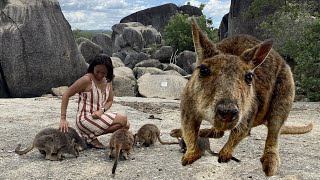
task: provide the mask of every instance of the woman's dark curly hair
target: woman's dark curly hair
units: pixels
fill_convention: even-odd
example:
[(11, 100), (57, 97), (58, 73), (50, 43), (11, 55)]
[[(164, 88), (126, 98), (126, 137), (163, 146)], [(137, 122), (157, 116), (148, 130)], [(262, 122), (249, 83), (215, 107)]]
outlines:
[(111, 82), (112, 81), (114, 76), (113, 71), (113, 67), (112, 62), (110, 57), (104, 54), (100, 54), (91, 59), (91, 62), (87, 70), (87, 73), (93, 73), (95, 65), (105, 65), (107, 69), (107, 74), (106, 76), (107, 82)]

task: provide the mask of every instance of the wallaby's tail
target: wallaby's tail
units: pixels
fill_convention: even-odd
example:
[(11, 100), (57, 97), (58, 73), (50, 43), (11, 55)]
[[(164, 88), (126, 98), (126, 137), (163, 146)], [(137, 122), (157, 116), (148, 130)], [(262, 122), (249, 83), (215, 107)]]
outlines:
[(312, 122), (307, 125), (303, 126), (290, 126), (284, 125), (281, 129), (281, 134), (303, 134), (309, 132), (313, 129), (313, 124)]
[(214, 152), (213, 151), (209, 149), (210, 150), (206, 150), (213, 156), (219, 156), (219, 154)]
[(27, 153), (33, 149), (34, 147), (33, 143), (32, 143), (24, 150), (20, 150), (21, 146), (21, 144), (18, 144), (16, 148), (15, 147), (15, 152), (20, 155), (26, 154)]
[(120, 152), (121, 148), (122, 147), (118, 144), (116, 144), (115, 149), (116, 154), (113, 167), (112, 169), (112, 173), (111, 177), (114, 178), (115, 177), (115, 173), (117, 166)]
[(160, 135), (157, 135), (157, 138), (160, 143), (164, 145), (178, 144), (180, 143), (178, 142), (164, 142), (160, 139)]

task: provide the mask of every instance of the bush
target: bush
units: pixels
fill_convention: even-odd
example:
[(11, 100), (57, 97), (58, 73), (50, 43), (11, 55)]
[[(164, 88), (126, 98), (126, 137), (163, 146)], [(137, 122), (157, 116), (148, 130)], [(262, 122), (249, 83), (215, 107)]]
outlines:
[(291, 57), (295, 61), (294, 74), (297, 86), (300, 88), (298, 93), (304, 95), (312, 101), (320, 101), (320, 53), (319, 55), (320, 47), (320, 17), (315, 13), (313, 4), (309, 2), (307, 3), (294, 3), (295, 1), (290, 2), (281, 7), (265, 21), (259, 27), (266, 31), (265, 37), (274, 37), (276, 44), (274, 47), (280, 54)]
[[(173, 47), (174, 48), (179, 50), (179, 52), (186, 50), (194, 51), (193, 41), (192, 36), (191, 24), (190, 17), (187, 15), (179, 14), (179, 13), (172, 17), (171, 18), (164, 30), (164, 40), (165, 44)], [(207, 26), (207, 20), (205, 16), (201, 16), (196, 18), (196, 20), (199, 26), (206, 32), (207, 32), (209, 38), (214, 41), (217, 41), (218, 37), (218, 30)]]

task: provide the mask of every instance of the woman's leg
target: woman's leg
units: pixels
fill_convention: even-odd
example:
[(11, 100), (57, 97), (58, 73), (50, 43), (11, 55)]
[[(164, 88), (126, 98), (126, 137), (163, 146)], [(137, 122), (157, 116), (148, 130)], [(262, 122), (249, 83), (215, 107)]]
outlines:
[(130, 125), (128, 121), (127, 116), (122, 114), (117, 114), (114, 119), (112, 123), (106, 131), (104, 131), (104, 134), (111, 133), (112, 133), (117, 130), (122, 128), (127, 129), (129, 129)]

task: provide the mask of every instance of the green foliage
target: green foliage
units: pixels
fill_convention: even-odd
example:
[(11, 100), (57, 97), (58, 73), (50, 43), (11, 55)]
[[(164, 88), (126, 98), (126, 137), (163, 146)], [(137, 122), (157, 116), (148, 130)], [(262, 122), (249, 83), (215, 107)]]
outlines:
[(269, 16), (269, 18), (259, 25), (265, 32), (265, 37), (274, 37), (275, 43), (276, 41), (274, 48), (283, 55), (289, 56), (294, 59), (296, 66), (295, 64), (294, 72), (297, 86), (301, 88), (298, 93), (305, 95), (312, 101), (320, 101), (320, 53), (319, 55), (320, 47), (320, 17), (313, 10), (314, 6), (311, 2), (298, 4), (293, 0), (281, 7), (273, 14)]
[[(166, 45), (170, 45), (174, 48), (179, 50), (179, 52), (186, 50), (194, 51), (191, 26), (191, 21), (189, 15), (177, 14), (175, 16), (171, 17), (171, 18), (164, 30), (165, 34), (164, 35), (164, 40)], [(216, 42), (218, 39), (218, 30), (208, 26), (207, 20), (205, 16), (201, 16), (196, 18), (196, 20), (198, 24), (207, 34), (210, 39)], [(209, 21), (210, 23), (210, 18)], [(211, 22), (212, 24), (212, 19)]]
[(267, 10), (275, 9), (285, 4), (285, 0), (254, 0), (248, 9), (243, 13), (244, 17), (249, 19), (252, 18), (261, 16), (264, 12), (263, 10), (269, 9)]
[(94, 32), (84, 31), (79, 29), (75, 29), (74, 31), (73, 29), (73, 34), (75, 39), (77, 39), (81, 37), (89, 39), (91, 39), (95, 33)]
[(299, 50), (295, 58), (295, 62), (297, 63), (295, 70), (296, 75), (302, 89), (307, 97), (312, 101), (320, 101), (320, 43), (320, 18), (317, 18), (313, 23), (306, 28), (304, 36), (304, 41), (302, 41), (297, 45)]

